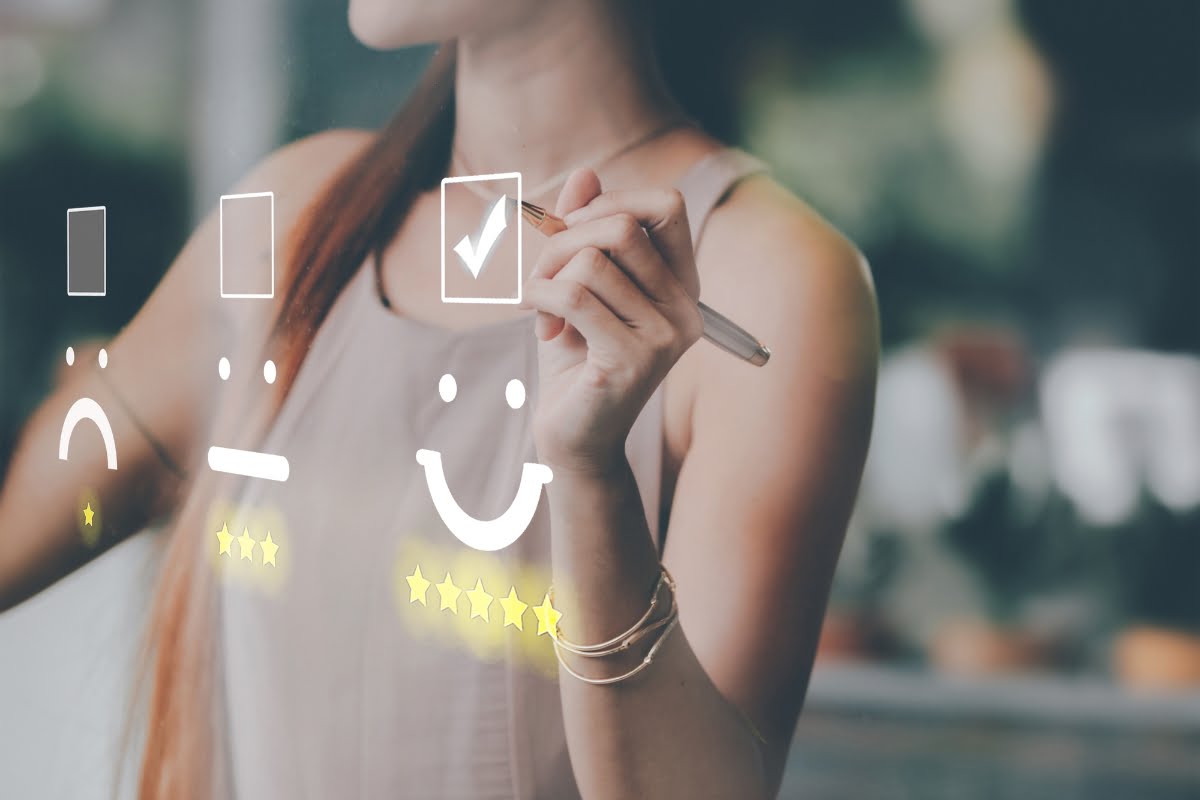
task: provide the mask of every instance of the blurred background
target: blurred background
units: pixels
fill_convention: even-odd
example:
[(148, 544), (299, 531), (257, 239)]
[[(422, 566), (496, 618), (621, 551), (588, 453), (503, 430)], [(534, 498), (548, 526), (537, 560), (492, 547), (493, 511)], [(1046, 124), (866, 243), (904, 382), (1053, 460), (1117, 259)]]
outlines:
[[(704, 5), (658, 0), (669, 20), (660, 37), (665, 72), (687, 108), (712, 131), (768, 160), (778, 177), (856, 240), (874, 265), (885, 341), (875, 432), (859, 505), (841, 560), (816, 671), (785, 781), (784, 798), (1179, 798), (1200, 796), (1200, 138), (1200, 4), (1191, 0), (1092, 0), (1086, 4), (1008, 0), (778, 0)], [(6, 463), (21, 423), (53, 383), (66, 345), (110, 336), (135, 313), (195, 224), (241, 173), (283, 142), (330, 127), (377, 126), (403, 101), (430, 52), (371, 53), (346, 29), (344, 3), (325, 0), (0, 0), (0, 464)], [(107, 797), (155, 549), (142, 535), (0, 619), (0, 795)], [(68, 298), (63, 290), (65, 208), (106, 204), (109, 221), (107, 298)]]

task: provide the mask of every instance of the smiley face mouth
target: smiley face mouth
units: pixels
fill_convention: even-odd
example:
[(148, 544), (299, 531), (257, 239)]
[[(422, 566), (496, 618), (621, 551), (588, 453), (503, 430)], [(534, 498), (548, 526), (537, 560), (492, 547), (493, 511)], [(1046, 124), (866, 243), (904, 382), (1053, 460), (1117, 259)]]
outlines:
[(536, 463), (524, 463), (520, 483), (513, 501), (504, 513), (492, 520), (479, 520), (465, 512), (456, 501), (446, 481), (440, 452), (421, 448), (416, 453), (416, 461), (424, 467), (426, 480), (431, 498), (443, 522), (457, 539), (468, 546), (481, 551), (496, 551), (508, 546), (517, 540), (529, 526), (539, 502), (542, 486), (551, 482), (553, 474), (549, 467)]

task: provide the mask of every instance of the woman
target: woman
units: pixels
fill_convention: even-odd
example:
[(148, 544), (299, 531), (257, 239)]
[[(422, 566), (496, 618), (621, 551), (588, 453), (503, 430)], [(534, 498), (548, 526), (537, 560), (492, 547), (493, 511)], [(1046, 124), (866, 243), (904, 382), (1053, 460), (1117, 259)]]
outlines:
[[(215, 274), (220, 236), (214, 219), (199, 228), (142, 311), (109, 347), (108, 368), (83, 370), (30, 421), (0, 497), (0, 595), (9, 606), (90, 556), (79, 539), (74, 500), (85, 490), (102, 499), (110, 541), (169, 511), (177, 518), (153, 612), (142, 792), (147, 796), (768, 797), (776, 793), (810, 670), (826, 597), (869, 438), (877, 349), (876, 313), (866, 265), (849, 243), (748, 161), (684, 123), (663, 90), (638, 19), (620, 0), (411, 2), (351, 0), (352, 30), (373, 48), (447, 40), (406, 108), (379, 134), (335, 130), (285, 147), (245, 178), (243, 191), (274, 191), (281, 268), (272, 304), (218, 300)], [(523, 306), (443, 304), (439, 289), (441, 176), (522, 171), (528, 200), (556, 208), (570, 228), (547, 239), (525, 233)], [(436, 447), (460, 505), (486, 520), (508, 506), (521, 461), (538, 461), (554, 473), (527, 532), (489, 562), (467, 560), (437, 517), (415, 451)], [(536, 658), (522, 658), (521, 633), (464, 599), (504, 595), (500, 582), (539, 606), (538, 625), (548, 634), (547, 601), (562, 612), (557, 677), (534, 668), (555, 645), (522, 615)], [(703, 342), (695, 299), (703, 283), (705, 301), (745, 324), (776, 350), (770, 364), (758, 370)], [(107, 471), (100, 444), (76, 437), (68, 464), (54, 458), (63, 414), (82, 395), (108, 408), (121, 455), (120, 471)], [(211, 443), (285, 454), (293, 473), (286, 483), (218, 481), (203, 463)], [(649, 629), (624, 652), (590, 659), (562, 647), (605, 642), (641, 619)], [(462, 195), (446, 209), (446, 229), (473, 230), (491, 202)], [(443, 623), (499, 632), (503, 657), (480, 657), (471, 639), (446, 635)], [(266, 513), (278, 555), (268, 567), (259, 529), (241, 552), (223, 537), (251, 527)], [(515, 378), (535, 399), (506, 409), (495, 398)], [(531, 599), (530, 569), (560, 588)], [(236, 571), (271, 576), (272, 587), (234, 578)], [(279, 377), (261, 382), (268, 358)]]

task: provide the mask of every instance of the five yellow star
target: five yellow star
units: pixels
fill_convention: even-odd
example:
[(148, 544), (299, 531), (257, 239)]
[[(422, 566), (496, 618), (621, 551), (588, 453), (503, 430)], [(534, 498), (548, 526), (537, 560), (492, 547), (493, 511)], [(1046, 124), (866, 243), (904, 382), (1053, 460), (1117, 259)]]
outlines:
[(507, 597), (501, 598), (499, 602), (502, 606), (504, 611), (504, 626), (515, 625), (518, 629), (523, 631), (523, 615), (528, 607), (528, 605), (520, 600), (517, 595), (514, 587), (510, 587), (510, 591)]
[(449, 610), (456, 615), (458, 614), (457, 602), (458, 598), (462, 591), (453, 582), (450, 574), (448, 571), (443, 582), (435, 585), (440, 595), (440, 610)]
[(94, 511), (91, 509), (90, 502), (88, 502), (83, 510), (84, 517), (86, 526), (92, 526), (93, 524)]
[(240, 549), (240, 555), (242, 559), (253, 560), (253, 549), (255, 542), (248, 532), (248, 528), (244, 528), (242, 535), (237, 538)]
[(561, 612), (553, 607), (549, 593), (544, 596), (543, 605), (532, 608), (538, 621), (537, 636), (548, 634), (553, 638), (557, 640), (557, 625), (562, 616)]
[(223, 524), (222, 529), (216, 533), (219, 543), (219, 551), (218, 555), (223, 554), (231, 554), (230, 545), (233, 539), (232, 535), (228, 532), (227, 525)]
[(263, 565), (269, 564), (273, 566), (277, 566), (275, 557), (279, 547), (273, 540), (270, 531), (268, 530), (266, 538), (259, 543), (263, 553)]
[(467, 592), (471, 607), (470, 618), (480, 617), (486, 622), (490, 621), (489, 610), (494, 598), (484, 590), (481, 579), (477, 579), (476, 585), (474, 589)]
[(413, 574), (406, 577), (410, 590), (410, 603), (417, 602), (427, 606), (427, 590), (432, 583), (422, 575), (419, 564)]

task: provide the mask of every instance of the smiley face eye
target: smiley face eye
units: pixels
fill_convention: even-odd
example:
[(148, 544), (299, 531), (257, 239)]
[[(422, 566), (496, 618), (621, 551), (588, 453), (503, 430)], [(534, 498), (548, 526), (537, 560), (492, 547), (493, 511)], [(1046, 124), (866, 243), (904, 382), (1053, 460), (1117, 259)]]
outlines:
[(518, 379), (512, 379), (507, 383), (505, 391), (506, 399), (510, 407), (515, 410), (520, 408), (524, 405), (526, 398), (526, 391), (522, 382)]
[[(98, 361), (100, 369), (105, 369), (108, 364), (108, 355), (106, 349), (100, 348), (98, 355)], [(68, 366), (74, 366), (76, 355), (73, 347), (68, 346), (65, 352), (65, 361)]]
[(438, 388), (439, 394), (444, 402), (449, 403), (453, 401), (457, 394), (457, 388), (456, 379), (448, 373), (443, 375), (439, 381)]
[(277, 376), (277, 371), (276, 366), (272, 360), (267, 360), (264, 365), (263, 370), (264, 379), (269, 384), (274, 384)]
[(231, 365), (227, 357), (221, 357), (218, 363), (218, 374), (222, 381), (226, 381), (229, 379), (231, 372)]

